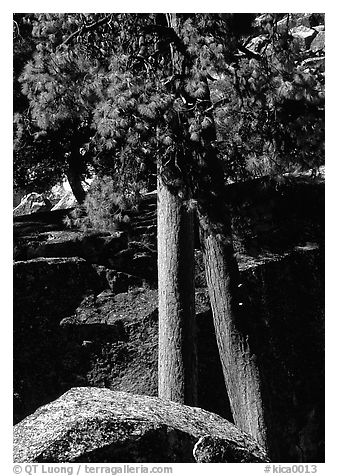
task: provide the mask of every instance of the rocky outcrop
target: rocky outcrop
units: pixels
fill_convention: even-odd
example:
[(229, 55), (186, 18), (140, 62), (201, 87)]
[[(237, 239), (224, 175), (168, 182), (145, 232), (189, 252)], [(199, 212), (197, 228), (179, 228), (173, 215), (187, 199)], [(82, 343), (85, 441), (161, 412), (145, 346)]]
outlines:
[[(258, 179), (242, 183), (235, 183), (227, 186), (227, 201), (231, 210), (234, 245), (236, 252), (253, 256), (269, 253), (282, 253), (295, 246), (309, 242), (324, 243), (324, 205), (325, 189), (324, 180), (321, 175), (315, 178), (304, 175), (298, 176), (286, 176), (281, 180), (277, 181), (268, 178)], [(137, 212), (130, 213), (129, 231), (103, 232), (90, 231), (86, 232), (60, 230), (60, 219), (63, 215), (61, 210), (50, 212), (49, 221), (54, 222), (57, 229), (38, 234), (32, 232), (33, 224), (15, 222), (15, 260), (23, 260), (44, 257), (53, 257), (78, 256), (98, 265), (154, 282), (157, 278), (156, 233), (156, 194), (147, 196)], [(196, 221), (195, 248), (199, 247), (198, 225)], [(36, 230), (40, 231), (39, 224), (35, 224)], [(47, 225), (48, 217), (42, 216)]]
[(14, 371), (14, 415), (15, 419), (19, 418), (36, 409), (37, 405), (47, 402), (69, 388), (71, 382), (77, 381), (80, 386), (83, 382), (83, 378), (76, 378), (73, 374), (69, 375), (67, 371), (67, 359), (72, 357), (70, 348), (64, 361), (60, 358), (65, 350), (65, 343), (60, 331), (60, 320), (66, 315), (73, 313), (77, 307), (88, 293), (99, 293), (104, 287), (94, 268), (84, 260), (79, 258), (47, 258), (33, 260), (14, 263), (14, 346), (13, 350), (15, 362)]
[(43, 257), (47, 258), (58, 257), (78, 257), (86, 259), (89, 263), (105, 263), (117, 253), (127, 247), (127, 238), (124, 232), (116, 232), (112, 233), (106, 232), (91, 232), (83, 233), (68, 231), (52, 231), (29, 237), (24, 237), (17, 241), (17, 253), (20, 252), (18, 256), (28, 260)]
[(14, 216), (26, 215), (35, 213), (39, 212), (43, 212), (51, 210), (52, 206), (49, 200), (43, 197), (43, 195), (33, 192), (23, 197), (20, 203), (13, 211)]
[[(303, 50), (311, 50), (317, 52), (319, 49), (315, 51), (311, 46), (316, 39), (318, 32), (325, 32), (325, 15), (321, 13), (289, 13), (277, 22), (276, 26), (278, 33), (284, 33), (288, 32), (299, 41), (299, 44)], [(256, 19), (257, 24), (267, 23), (271, 21), (271, 14), (263, 14)], [(265, 35), (262, 35), (253, 39), (249, 45), (254, 47), (257, 42), (257, 38), (263, 39)], [(323, 53), (325, 49), (324, 41), (321, 45), (320, 49)]]
[(318, 32), (314, 29), (306, 26), (305, 25), (301, 25), (295, 27), (291, 29), (291, 35), (295, 38), (297, 38), (304, 49), (309, 49), (312, 45), (312, 43), (317, 35)]
[(145, 285), (144, 279), (140, 277), (126, 273), (118, 271), (114, 269), (110, 269), (103, 266), (97, 265), (93, 265), (97, 273), (102, 279), (105, 283), (105, 287), (110, 288), (113, 294), (116, 294), (128, 292), (129, 289), (134, 288), (139, 288)]
[[(158, 334), (157, 289), (134, 288), (125, 293), (116, 294), (111, 289), (90, 291), (75, 312), (76, 287), (68, 287), (74, 310), (62, 315), (58, 311), (58, 294), (61, 307), (68, 285), (58, 278), (54, 280), (54, 290), (47, 293), (50, 306), (40, 307), (38, 295), (44, 288), (42, 279), (39, 292), (34, 280), (27, 280), (26, 288), (22, 287), (15, 306), (14, 337), (15, 372), (14, 376), (16, 421), (35, 410), (38, 406), (52, 400), (70, 388), (76, 386), (106, 387), (115, 390), (153, 395), (157, 395), (157, 344)], [(263, 370), (262, 378), (271, 395), (271, 407), (274, 420), (271, 425), (277, 446), (278, 461), (323, 461), (323, 415), (324, 373), (323, 369), (324, 347), (324, 299), (322, 254), (315, 246), (302, 246), (284, 256), (268, 256), (241, 260), (241, 284), (239, 297), (242, 303), (243, 321), (251, 340), (254, 351)], [(202, 288), (196, 292), (198, 339), (198, 405), (230, 420), (231, 415), (220, 363), (211, 314), (206, 290)], [(98, 269), (87, 264), (87, 277)]]
[(25, 191), (21, 189), (15, 188), (13, 191), (13, 209), (17, 207), (20, 203), (22, 199), (26, 194), (27, 196), (27, 191)]
[(279, 182), (269, 178), (253, 180), (245, 183), (230, 184), (227, 188), (227, 197), (231, 208), (233, 236), (235, 251), (242, 254), (255, 257), (260, 255), (277, 254), (283, 254), (295, 246), (304, 245), (308, 242), (324, 244), (325, 184), (321, 175), (315, 178), (302, 175), (300, 176), (286, 176)]
[[(115, 295), (110, 291), (105, 291), (96, 297), (90, 296), (81, 303), (74, 316), (63, 319), (60, 324), (64, 336), (71, 336), (73, 365), (70, 371), (74, 374), (78, 373), (79, 362), (81, 362), (87, 384), (93, 386), (106, 386), (115, 390), (122, 390), (151, 395), (157, 395), (158, 298), (156, 289), (136, 288), (128, 292)], [(208, 300), (204, 289), (196, 292), (196, 305), (198, 332), (199, 365), (200, 373), (199, 405), (205, 408), (231, 418), (220, 366)], [(213, 384), (214, 378), (218, 379), (219, 384), (211, 394), (208, 390)], [(213, 368), (213, 373), (208, 372), (210, 364)]]
[(133, 462), (137, 463), (172, 462), (216, 462), (266, 462), (268, 459), (263, 449), (252, 438), (238, 430), (235, 426), (219, 416), (198, 408), (190, 407), (157, 398), (143, 396), (95, 388), (73, 388), (57, 400), (41, 408), (14, 427), (14, 462), (20, 463), (45, 462), (53, 463), (68, 462), (110, 463)]
[(67, 209), (75, 207), (78, 203), (72, 191), (66, 191), (62, 197), (59, 200), (53, 207), (51, 210), (52, 211), (63, 209)]
[[(84, 259), (89, 263), (95, 264), (106, 267), (110, 270), (137, 277), (146, 279), (152, 282), (156, 281), (157, 269), (157, 257), (155, 249), (139, 242), (129, 241), (126, 233), (122, 231), (111, 232), (98, 232), (92, 231), (88, 232), (70, 231), (51, 231), (37, 234), (33, 234), (16, 238), (14, 249), (14, 259), (19, 261), (39, 258), (70, 257), (79, 257)], [(109, 276), (107, 281), (112, 282), (112, 280)]]
[(193, 452), (194, 457), (197, 463), (220, 463), (243, 462), (260, 462), (243, 458), (242, 451), (228, 444), (228, 442), (221, 438), (209, 435), (203, 435), (197, 442), (194, 447)]
[(64, 230), (65, 226), (64, 221), (68, 219), (68, 216), (72, 209), (66, 210), (59, 210), (43, 212), (38, 212), (33, 214), (16, 216), (13, 217), (13, 224), (14, 246), (20, 244), (21, 238), (28, 242), (33, 238), (39, 235), (47, 232)]
[[(26, 259), (38, 255), (68, 255), (68, 258), (39, 258), (14, 263), (14, 356), (15, 422), (19, 421), (39, 406), (52, 400), (74, 386), (96, 386), (151, 395), (157, 395), (157, 292), (154, 288), (156, 277), (156, 250), (152, 244), (132, 240), (126, 233), (82, 233), (50, 231), (25, 235), (25, 227), (35, 225), (29, 216), (20, 219), (20, 229), (15, 228), (22, 246), (17, 249), (17, 258)], [(324, 184), (321, 178), (302, 177), (286, 178), (280, 183), (265, 179), (227, 186), (228, 199), (231, 204), (236, 253), (241, 272), (241, 284), (238, 295), (243, 309), (243, 321), (263, 371), (264, 385), (268, 386), (274, 418), (271, 426), (277, 446), (276, 451), (278, 461), (323, 461), (323, 451), (323, 265), (321, 251), (313, 243), (323, 243), (324, 199)], [(196, 271), (199, 378), (198, 405), (230, 420), (231, 414), (221, 369), (207, 294), (202, 252), (196, 249)], [(38, 215), (45, 226), (59, 226), (65, 211), (61, 210)], [(223, 454), (222, 446), (204, 441), (201, 452)], [(141, 212), (153, 214), (156, 209), (156, 197), (148, 197), (147, 206), (150, 210)]]
[[(61, 320), (60, 314), (56, 312), (57, 294), (53, 302), (51, 296), (48, 308), (44, 308), (44, 315), (35, 315), (36, 311), (34, 301), (28, 307), (29, 288), (27, 288), (27, 300), (20, 301), (26, 306), (24, 319), (18, 299), (15, 307), (14, 336), (15, 371), (14, 376), (15, 404), (15, 423), (34, 410), (38, 406), (51, 400), (72, 386), (81, 385), (97, 386), (157, 396), (157, 356), (158, 334), (157, 289), (137, 288), (115, 295), (112, 290), (106, 290), (97, 295), (92, 291), (84, 298), (74, 314)], [(196, 293), (197, 309), (200, 373), (199, 406), (232, 418), (224, 385), (207, 297), (204, 289)], [(208, 389), (214, 385), (215, 378), (218, 383), (211, 393)], [(73, 289), (69, 286), (70, 295), (76, 298)], [(211, 364), (214, 372), (208, 371)], [(61, 300), (63, 295), (62, 287), (60, 293)]]
[(85, 295), (91, 292), (99, 293), (104, 288), (100, 279), (94, 268), (82, 258), (38, 258), (37, 259), (26, 261), (19, 261), (14, 263), (14, 311), (17, 323), (26, 316), (28, 317), (41, 316), (53, 316), (55, 320), (75, 311)]
[[(294, 45), (302, 56), (301, 66), (306, 66), (306, 73), (309, 67), (314, 68), (312, 73), (321, 77), (324, 83), (325, 53), (325, 15), (322, 13), (292, 13), (286, 14), (275, 24), (273, 24), (271, 14), (267, 13), (259, 16), (256, 20), (257, 24), (265, 25), (270, 24), (270, 31), (275, 28), (279, 34), (289, 34), (289, 39), (293, 37)], [(253, 38), (249, 42), (247, 46), (250, 50), (259, 53), (266, 44), (270, 33), (266, 33)], [(267, 46), (268, 50), (272, 46)]]
[(325, 31), (324, 29), (322, 30), (317, 30), (317, 34), (314, 39), (311, 43), (310, 48), (313, 53), (317, 53), (322, 52), (325, 50)]

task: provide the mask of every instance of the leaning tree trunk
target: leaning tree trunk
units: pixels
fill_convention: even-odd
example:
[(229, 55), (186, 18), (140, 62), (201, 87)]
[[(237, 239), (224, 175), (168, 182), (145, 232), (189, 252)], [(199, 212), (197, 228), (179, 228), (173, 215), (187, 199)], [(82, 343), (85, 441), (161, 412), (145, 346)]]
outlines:
[(158, 172), (158, 181), (157, 192), (158, 202), (157, 207), (158, 263), (159, 337), (158, 372), (158, 395), (162, 398), (194, 406), (197, 402), (197, 373), (196, 340), (194, 276), (193, 225), (193, 216), (192, 211), (187, 209), (182, 199), (171, 191)]
[(222, 214), (224, 225), (222, 231), (214, 229), (213, 225), (204, 215), (200, 217), (206, 275), (207, 282), (214, 321), (215, 332), (224, 376), (233, 416), (235, 424), (242, 430), (254, 437), (265, 449), (269, 450), (267, 417), (264, 406), (266, 400), (263, 394), (261, 377), (257, 363), (257, 359), (252, 350), (248, 328), (245, 321), (251, 317), (240, 312), (238, 292), (239, 274), (232, 243), (230, 221), (226, 214)]
[(233, 249), (230, 213), (226, 204), (226, 195), (224, 179), (224, 167), (212, 145), (216, 139), (215, 126), (212, 115), (212, 107), (207, 78), (201, 74), (199, 80), (204, 92), (202, 118), (204, 117), (201, 138), (202, 147), (198, 155), (202, 165), (201, 170), (197, 170), (197, 175), (195, 195), (197, 199), (201, 235), (207, 282), (213, 315), (216, 337), (224, 376), (235, 424), (241, 429), (251, 435), (264, 447), (268, 449), (270, 445), (268, 434), (268, 416), (267, 407), (268, 395), (263, 395), (263, 384), (256, 357), (252, 347), (252, 336), (248, 325), (249, 316), (240, 311), (238, 294), (239, 272)]
[(80, 153), (78, 149), (74, 147), (71, 152), (70, 156), (68, 160), (68, 168), (66, 173), (69, 184), (74, 195), (79, 204), (81, 204), (85, 201), (86, 193), (82, 185), (81, 177), (82, 173), (82, 158)]

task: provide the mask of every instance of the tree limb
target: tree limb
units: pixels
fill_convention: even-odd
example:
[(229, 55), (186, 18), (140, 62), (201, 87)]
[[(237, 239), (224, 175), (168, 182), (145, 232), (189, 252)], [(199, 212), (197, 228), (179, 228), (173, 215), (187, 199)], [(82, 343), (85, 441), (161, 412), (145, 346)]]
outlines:
[(244, 46), (240, 45), (238, 46), (238, 50), (245, 54), (248, 57), (254, 59), (261, 60), (262, 58), (262, 56), (260, 54), (256, 53)]
[(78, 30), (74, 32), (65, 39), (57, 48), (58, 49), (70, 43), (75, 36), (83, 34), (89, 31), (95, 30), (97, 28), (107, 23), (111, 20), (112, 16), (111, 14), (110, 14), (106, 16), (95, 22), (94, 22), (89, 25), (82, 25)]
[(172, 43), (174, 43), (177, 48), (182, 54), (186, 55), (187, 53), (186, 47), (175, 31), (172, 27), (155, 24), (156, 25), (148, 25), (144, 27), (144, 32), (147, 33), (156, 33), (164, 39)]

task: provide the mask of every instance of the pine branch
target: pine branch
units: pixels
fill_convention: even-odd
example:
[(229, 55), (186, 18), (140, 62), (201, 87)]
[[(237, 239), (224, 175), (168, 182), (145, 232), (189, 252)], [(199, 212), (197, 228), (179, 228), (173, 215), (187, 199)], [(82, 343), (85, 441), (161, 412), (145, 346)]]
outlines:
[(227, 97), (225, 97), (218, 100), (214, 103), (208, 108), (203, 112), (207, 113), (213, 111), (216, 107), (223, 104), (230, 103), (230, 99)]
[(248, 58), (260, 60), (262, 60), (262, 56), (260, 54), (256, 53), (244, 46), (238, 45), (238, 50), (245, 54)]
[(91, 25), (82, 25), (78, 30), (74, 32), (65, 39), (57, 48), (58, 49), (62, 48), (61, 47), (66, 45), (71, 42), (74, 37), (81, 35), (90, 31), (92, 31), (107, 23), (111, 20), (112, 16), (111, 14), (108, 15), (95, 22), (90, 24)]

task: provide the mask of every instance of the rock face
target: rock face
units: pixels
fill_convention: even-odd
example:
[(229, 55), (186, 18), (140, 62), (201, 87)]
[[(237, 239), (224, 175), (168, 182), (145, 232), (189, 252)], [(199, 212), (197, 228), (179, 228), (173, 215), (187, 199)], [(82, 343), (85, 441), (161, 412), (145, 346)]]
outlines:
[(82, 258), (39, 258), (27, 261), (19, 261), (14, 263), (14, 311), (17, 318), (40, 316), (53, 315), (56, 320), (74, 311), (84, 297), (89, 291), (98, 293), (104, 289), (94, 268)]
[[(72, 363), (68, 368), (69, 374), (79, 374), (79, 363), (81, 362), (81, 371), (86, 380), (87, 385), (108, 387), (115, 390), (120, 390), (157, 396), (157, 365), (158, 327), (157, 290), (136, 288), (128, 292), (115, 295), (110, 291), (105, 291), (96, 297), (90, 296), (81, 303), (74, 316), (63, 319), (60, 324), (66, 344), (62, 359), (67, 357), (68, 348), (72, 348)], [(231, 414), (223, 380), (208, 301), (205, 290), (197, 290), (196, 295), (196, 304), (198, 336), (199, 385), (198, 392), (199, 396), (198, 405), (231, 419)], [(212, 365), (213, 372), (209, 373)]]
[(17, 207), (20, 203), (22, 199), (26, 194), (27, 196), (27, 192), (21, 189), (14, 189), (13, 192), (13, 209)]
[(291, 33), (294, 37), (299, 39), (305, 49), (309, 48), (317, 33), (314, 29), (305, 26), (305, 25), (301, 25), (291, 29)]
[[(238, 462), (242, 459), (241, 450), (238, 451), (235, 447), (231, 446), (223, 439), (215, 436), (205, 435), (200, 438), (194, 447), (193, 454), (196, 462), (201, 463), (225, 463)], [(254, 461), (246, 461), (242, 460), (241, 462), (256, 462)]]
[[(22, 240), (16, 258), (25, 259), (14, 264), (14, 358), (15, 422), (19, 421), (42, 405), (56, 398), (72, 387), (87, 386), (152, 395), (157, 395), (157, 292), (148, 276), (156, 277), (156, 250), (146, 243), (107, 233), (81, 235), (77, 233), (53, 230), (36, 233), (36, 217), (40, 216), (42, 226), (59, 226), (64, 216), (64, 210), (15, 219), (17, 238)], [(313, 243), (323, 243), (323, 219), (324, 181), (300, 179), (278, 185), (257, 181), (228, 187), (229, 200), (232, 204), (234, 237), (241, 276), (239, 295), (243, 311), (243, 320), (258, 360), (263, 370), (262, 377), (270, 395), (273, 418), (271, 425), (275, 447), (275, 461), (324, 461), (323, 443), (324, 347), (323, 315), (324, 303), (322, 253)], [(202, 251), (196, 250), (196, 268), (198, 345), (198, 406), (232, 420), (217, 348), (212, 317), (208, 301)], [(200, 458), (223, 458), (225, 450), (220, 442), (203, 440), (198, 448)], [(147, 204), (146, 219), (156, 213), (156, 199), (150, 198)], [(142, 235), (151, 226), (140, 221)], [(51, 257), (27, 259), (46, 254)]]
[[(129, 241), (126, 233), (122, 231), (108, 232), (98, 232), (92, 231), (88, 232), (70, 231), (50, 231), (42, 233), (16, 237), (14, 251), (14, 259), (20, 261), (41, 258), (79, 257), (84, 258), (87, 262), (107, 267), (107, 271), (121, 272), (133, 276), (146, 279), (151, 282), (156, 281), (157, 265), (157, 258), (156, 251), (150, 247), (134, 241)], [(112, 283), (112, 278), (107, 276), (108, 281)]]
[[(314, 53), (319, 52), (323, 54), (325, 51), (325, 46), (324, 41), (320, 41), (320, 48), (313, 47), (317, 39), (317, 32), (325, 30), (325, 15), (321, 13), (289, 13), (276, 23), (278, 33), (284, 33), (289, 32), (293, 37), (297, 39), (301, 48), (306, 52), (310, 50)], [(266, 21), (270, 14), (263, 14), (256, 20), (259, 23)], [(257, 41), (255, 37), (250, 43), (251, 48), (257, 46)], [(261, 35), (260, 39), (264, 39), (264, 35)]]
[[(84, 297), (89, 291), (98, 293), (104, 289), (94, 268), (84, 260), (79, 258), (50, 258), (14, 263), (14, 353), (15, 357), (14, 376), (14, 413), (15, 419), (35, 410), (37, 401), (41, 404), (49, 401), (70, 387), (75, 377), (67, 372), (67, 358), (71, 359), (71, 349), (69, 349), (65, 359), (60, 365), (60, 358), (65, 349), (65, 344), (59, 324), (61, 319), (66, 315), (73, 313)], [(77, 381), (79, 385), (83, 384), (83, 378), (78, 377)]]
[[(96, 294), (86, 286), (75, 288), (72, 280), (58, 281), (59, 269), (55, 268), (55, 281), (56, 291), (49, 294), (48, 305), (42, 309), (38, 297), (28, 305), (30, 297), (41, 292), (49, 281), (35, 281), (34, 290), (27, 286), (25, 295), (21, 294), (22, 300), (18, 297), (15, 302), (14, 346), (15, 358), (14, 389), (16, 393), (15, 406), (15, 422), (20, 420), (39, 406), (51, 400), (73, 386), (84, 385), (105, 387), (150, 395), (157, 395), (157, 354), (158, 332), (157, 290), (153, 289), (135, 288), (124, 293), (115, 294), (111, 289)], [(231, 414), (223, 380), (210, 312), (205, 291), (201, 290), (196, 294), (199, 350), (199, 406), (231, 418)], [(62, 303), (64, 298), (68, 312), (61, 308), (58, 313), (58, 295)], [(88, 294), (75, 311), (76, 303), (79, 303), (81, 289), (84, 294), (86, 289)], [(88, 267), (87, 272), (88, 279), (96, 273)], [(208, 389), (214, 386), (216, 380), (217, 384), (211, 393)], [(69, 294), (68, 305), (64, 296)], [(29, 261), (25, 265), (29, 269)], [(213, 373), (209, 372), (212, 365)], [(25, 309), (21, 310), (21, 303)]]
[(251, 256), (256, 256), (268, 253), (279, 254), (292, 248), (296, 245), (312, 242), (324, 243), (324, 209), (325, 185), (321, 176), (315, 179), (305, 176), (290, 176), (279, 184), (270, 179), (259, 179), (244, 183), (232, 184), (227, 187), (228, 198), (231, 204), (233, 237), (234, 241), (235, 251)]
[(14, 462), (20, 463), (43, 462), (87, 462), (92, 463), (133, 462), (137, 463), (172, 462), (194, 462), (194, 458), (199, 462), (267, 462), (268, 458), (262, 448), (251, 438), (243, 433), (225, 419), (201, 409), (185, 406), (161, 399), (95, 388), (73, 388), (57, 400), (41, 408), (14, 427)]
[(72, 191), (67, 191), (61, 198), (57, 203), (53, 206), (52, 211), (62, 209), (66, 209), (74, 207), (77, 205), (77, 201)]
[[(281, 184), (264, 178), (241, 183), (232, 184), (227, 187), (227, 198), (232, 215), (232, 225), (235, 251), (255, 256), (266, 252), (279, 253), (298, 245), (301, 238), (303, 243), (324, 241), (324, 181), (320, 175), (317, 179), (305, 176), (287, 176)], [(138, 212), (130, 215), (131, 220), (129, 232), (91, 232), (83, 233), (72, 231), (49, 231), (38, 235), (29, 233), (24, 237), (24, 230), (29, 225), (24, 223), (15, 223), (16, 229), (24, 227), (15, 240), (16, 251), (15, 260), (22, 260), (40, 257), (54, 257), (77, 256), (82, 257), (91, 262), (121, 272), (147, 279), (153, 282), (156, 281), (156, 196), (150, 195), (142, 203)], [(55, 220), (62, 209), (50, 213), (50, 221)], [(196, 247), (199, 247), (198, 227), (196, 222)], [(150, 242), (148, 247), (143, 241)]]
[(45, 212), (51, 210), (52, 204), (45, 198), (40, 194), (33, 192), (23, 197), (20, 203), (13, 211), (13, 215), (16, 216), (32, 214), (38, 212)]
[[(21, 270), (26, 266), (27, 278), (23, 281), (15, 302), (14, 341), (15, 368), (14, 383), (16, 394), (15, 408), (17, 421), (74, 386), (94, 386), (150, 395), (157, 395), (157, 293), (155, 289), (139, 288), (115, 295), (111, 289), (91, 291), (90, 275), (97, 280), (96, 268), (80, 259), (87, 280), (80, 286), (73, 280), (63, 278), (68, 260), (61, 264), (62, 260), (49, 261), (49, 276), (46, 280), (48, 267), (41, 258), (36, 265), (42, 272), (28, 273), (30, 262), (18, 263), (16, 269)], [(276, 443), (276, 461), (323, 461), (324, 329), (323, 319), (324, 299), (322, 258), (319, 250), (309, 245), (298, 249), (283, 257), (270, 256), (263, 259), (247, 259), (241, 262), (241, 294), (243, 313), (255, 353), (263, 369), (264, 384), (269, 388), (273, 418), (272, 426)], [(219, 359), (212, 318), (205, 289), (198, 289), (197, 294), (198, 359), (199, 367), (198, 405), (230, 420), (231, 415)], [(53, 283), (55, 289), (45, 289), (48, 282)], [(32, 278), (36, 274), (41, 277), (40, 283)], [(48, 304), (43, 307), (43, 300), (48, 298)], [(80, 306), (81, 292), (85, 297)], [(53, 265), (56, 274), (52, 279)]]
[(314, 52), (312, 53), (317, 53), (325, 50), (325, 31), (318, 31), (318, 33), (317, 35), (314, 39), (311, 44), (311, 50)]

